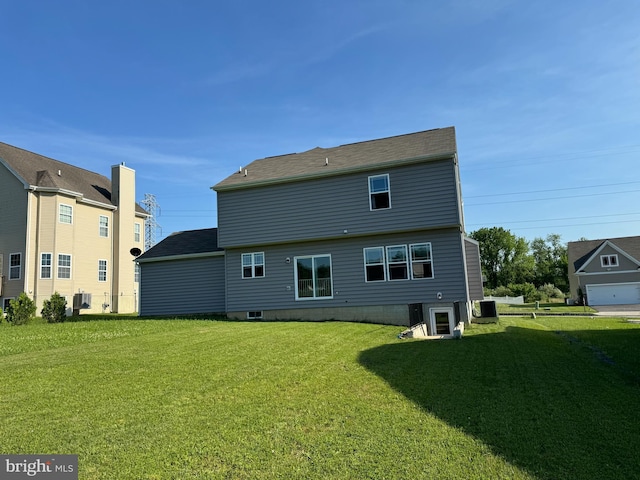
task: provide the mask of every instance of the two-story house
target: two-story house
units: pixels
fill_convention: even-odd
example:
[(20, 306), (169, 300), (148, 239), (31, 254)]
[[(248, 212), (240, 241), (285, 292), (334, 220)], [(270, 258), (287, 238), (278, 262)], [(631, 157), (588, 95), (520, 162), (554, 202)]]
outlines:
[(571, 297), (576, 300), (585, 300), (588, 305), (640, 304), (640, 236), (568, 242), (568, 269)]
[[(205, 307), (208, 298), (224, 298), (224, 312), (232, 319), (284, 319), (364, 321), (403, 325), (426, 322), (432, 334), (451, 333), (456, 322), (470, 320), (472, 300), (483, 299), (478, 244), (465, 235), (462, 201), (454, 127), (450, 127), (329, 148), (317, 148), (301, 153), (265, 158), (252, 162), (213, 187), (217, 193), (218, 215), (217, 242), (204, 251), (179, 244), (179, 236), (168, 240), (174, 246), (158, 244), (139, 259), (142, 270), (142, 315), (164, 313), (156, 306), (170, 302), (170, 278), (181, 278), (193, 295), (176, 298), (173, 303), (189, 303), (182, 308), (196, 309), (195, 298)], [(209, 261), (211, 275), (224, 275), (224, 295), (203, 292), (204, 264)], [(186, 242), (199, 237), (197, 232), (182, 232)], [(196, 274), (189, 275), (185, 272), (199, 266)]]
[(43, 302), (56, 292), (66, 297), (69, 310), (73, 307), (74, 295), (84, 293), (83, 303), (75, 305), (88, 313), (114, 312), (129, 313), (137, 311), (138, 279), (132, 249), (144, 250), (144, 221), (148, 214), (135, 202), (135, 172), (123, 164), (112, 166), (111, 178), (0, 142), (0, 302), (5, 309), (11, 299), (25, 292), (34, 300), (39, 313)]

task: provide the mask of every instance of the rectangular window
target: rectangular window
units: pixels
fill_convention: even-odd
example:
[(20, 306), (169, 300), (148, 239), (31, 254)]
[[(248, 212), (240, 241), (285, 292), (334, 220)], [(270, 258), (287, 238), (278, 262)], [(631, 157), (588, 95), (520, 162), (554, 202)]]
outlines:
[(9, 280), (19, 280), (21, 277), (21, 261), (22, 253), (10, 253), (9, 276)]
[(295, 261), (296, 267), (295, 271), (296, 283), (296, 300), (309, 299), (332, 298), (332, 292), (331, 255), (320, 255), (318, 256), (295, 257)]
[(412, 279), (416, 279), (433, 278), (433, 272), (431, 252), (431, 243), (422, 243), (420, 244), (414, 244), (410, 245), (411, 259), (411, 271)]
[(98, 281), (102, 282), (106, 282), (107, 278), (107, 260), (99, 260), (98, 263)]
[(248, 311), (247, 314), (247, 319), (261, 319), (263, 318), (263, 314), (262, 311)]
[(383, 175), (370, 176), (368, 180), (369, 182), (369, 186), (370, 210), (384, 209), (391, 209), (389, 175), (385, 174)]
[(109, 218), (106, 216), (100, 215), (99, 218), (99, 236), (102, 237), (108, 237), (109, 229)]
[(72, 224), (73, 212), (72, 206), (64, 204), (60, 204), (59, 207), (59, 222), (62, 223), (68, 224)]
[(389, 280), (404, 280), (408, 279), (408, 270), (407, 245), (398, 245), (396, 246), (390, 246), (386, 247), (387, 258), (388, 276)]
[(140, 266), (137, 262), (135, 265), (134, 278), (134, 282), (139, 283), (140, 281), (140, 274), (141, 276)]
[(384, 247), (372, 247), (364, 249), (365, 277), (366, 282), (386, 281), (385, 266)]
[(257, 252), (255, 253), (246, 253), (242, 254), (242, 278), (248, 278), (265, 277), (265, 261), (263, 252)]
[(139, 243), (141, 240), (141, 224), (139, 223), (134, 223), (134, 241)]
[(57, 278), (62, 279), (71, 279), (71, 255), (65, 254), (58, 254), (58, 265)]
[(52, 279), (52, 253), (41, 253), (40, 272), (40, 279)]
[(601, 258), (601, 266), (604, 267), (616, 267), (619, 265), (618, 262), (618, 258), (617, 254), (612, 254), (610, 255), (603, 255), (599, 258)]

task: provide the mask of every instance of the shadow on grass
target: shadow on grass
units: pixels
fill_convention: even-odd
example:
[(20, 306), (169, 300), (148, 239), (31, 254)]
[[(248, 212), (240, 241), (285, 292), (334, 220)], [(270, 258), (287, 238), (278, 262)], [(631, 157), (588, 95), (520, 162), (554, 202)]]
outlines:
[[(362, 352), (359, 358), (361, 364), (382, 378), (393, 388), (428, 412), (481, 441), (506, 460), (540, 479), (574, 478), (579, 479), (621, 479), (638, 478), (640, 464), (636, 450), (640, 444), (640, 430), (637, 416), (640, 409), (640, 389), (627, 372), (637, 367), (632, 359), (626, 358), (620, 363), (603, 361), (589, 345), (597, 344), (616, 345), (615, 331), (586, 332), (591, 340), (583, 342), (581, 332), (571, 332), (571, 337), (552, 332), (514, 327), (498, 333), (469, 335), (460, 341), (409, 341), (381, 346)], [(626, 342), (638, 346), (640, 330), (624, 331)]]

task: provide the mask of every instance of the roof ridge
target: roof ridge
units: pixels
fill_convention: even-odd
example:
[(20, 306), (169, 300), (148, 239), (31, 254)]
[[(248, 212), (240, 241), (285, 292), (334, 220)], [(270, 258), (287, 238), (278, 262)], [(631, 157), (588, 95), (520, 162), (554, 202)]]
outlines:
[(384, 140), (388, 140), (393, 138), (397, 138), (409, 136), (414, 135), (442, 130), (446, 129), (455, 128), (454, 126), (450, 126), (446, 127), (443, 127), (425, 130), (414, 132), (396, 135), (392, 135), (385, 137), (354, 142), (340, 145), (337, 147), (330, 147), (333, 148), (337, 148), (345, 146), (355, 145), (373, 142)]
[(0, 144), (5, 145), (11, 148), (25, 152), (28, 154), (35, 155), (42, 158), (55, 162), (59, 163), (63, 165), (87, 172), (107, 178), (106, 175), (81, 167), (59, 160), (54, 158), (19, 147), (0, 141)]

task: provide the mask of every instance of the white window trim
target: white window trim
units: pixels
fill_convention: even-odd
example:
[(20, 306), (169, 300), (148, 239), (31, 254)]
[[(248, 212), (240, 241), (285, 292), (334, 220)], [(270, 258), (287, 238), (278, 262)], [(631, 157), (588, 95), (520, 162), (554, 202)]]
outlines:
[(134, 225), (134, 240), (136, 243), (140, 243), (141, 241), (141, 224), (137, 222), (135, 222)]
[[(108, 238), (109, 236), (109, 217), (105, 215), (99, 215), (99, 237), (104, 238)], [(102, 218), (106, 219), (106, 225), (102, 225)], [(102, 235), (102, 229), (105, 228), (106, 230), (106, 235)]]
[[(378, 175), (373, 175), (368, 177), (368, 181), (369, 201), (370, 211), (384, 210), (388, 210), (392, 208), (391, 197), (391, 192), (390, 179), (389, 174), (380, 174)], [(388, 196), (389, 204), (388, 208), (373, 208), (372, 195), (375, 194), (383, 193), (386, 192)], [(381, 192), (371, 192), (371, 180), (377, 177), (386, 177), (387, 181), (387, 190)]]
[[(41, 252), (40, 257), (40, 267), (39, 278), (43, 280), (49, 280), (53, 279), (53, 267), (54, 269), (53, 260), (53, 253), (51, 252)], [(45, 255), (49, 255), (50, 256), (49, 261), (51, 262), (47, 266), (49, 269), (49, 276), (47, 277), (42, 276), (43, 262), (42, 263), (44, 254)]]
[[(604, 268), (618, 268), (619, 266), (619, 259), (617, 254), (602, 254), (604, 255), (600, 255), (600, 259), (601, 267)], [(615, 264), (611, 264), (611, 259), (615, 257)], [(605, 265), (605, 258), (608, 263), (609, 264)]]
[[(9, 254), (9, 271), (8, 280), (21, 280), (22, 278), (22, 252), (15, 252)], [(12, 266), (12, 257), (16, 255), (19, 257), (19, 264), (16, 266)], [(12, 277), (12, 271), (17, 268), (18, 270), (18, 276), (16, 277)]]
[[(72, 267), (73, 263), (72, 256), (71, 254), (62, 253), (58, 253), (57, 257), (56, 268), (56, 279), (63, 280), (71, 280), (72, 278)], [(69, 268), (69, 277), (60, 277), (60, 255), (64, 255), (69, 257), (69, 266), (63, 266), (63, 268)]]
[[(386, 251), (385, 246), (377, 246), (373, 247), (367, 247), (363, 248), (363, 253), (364, 273), (365, 283), (379, 283), (387, 281)], [(371, 265), (382, 265), (383, 269), (383, 280), (368, 280), (367, 273), (367, 266)], [(366, 250), (372, 250), (375, 249), (382, 249), (382, 263), (370, 264), (367, 263)]]
[[(409, 249), (410, 275), (412, 280), (419, 280), (417, 281), (426, 280), (430, 280), (435, 278), (435, 274), (433, 258), (433, 254), (431, 242), (420, 242), (418, 243), (414, 243), (409, 245)], [(411, 250), (413, 246), (417, 246), (420, 245), (428, 245), (430, 255), (430, 259), (427, 261), (420, 260), (415, 263), (424, 263), (428, 262), (431, 266), (431, 277), (419, 277), (417, 278), (413, 276), (413, 264), (414, 262), (412, 257)]]
[[(264, 252), (250, 252), (246, 253), (241, 253), (241, 279), (249, 279), (262, 278), (266, 277), (266, 257)], [(251, 276), (244, 276), (244, 267), (245, 269), (244, 260), (245, 256), (250, 256), (251, 260)], [(256, 276), (255, 270), (257, 266), (262, 266), (262, 275)], [(257, 255), (262, 255), (262, 263), (256, 263), (255, 259)]]
[[(431, 336), (442, 336), (453, 335), (455, 326), (455, 316), (454, 311), (452, 307), (435, 307), (433, 308), (429, 308), (429, 318), (431, 330)], [(436, 325), (435, 316), (436, 313), (448, 313), (449, 329), (449, 334), (441, 334), (437, 333), (436, 329)]]
[[(58, 221), (59, 223), (72, 225), (73, 223), (73, 206), (71, 205), (61, 203), (59, 204), (58, 215)], [(70, 215), (70, 220), (69, 222), (63, 221), (61, 219), (62, 213), (60, 208), (64, 206), (67, 207), (71, 210), (69, 217)]]
[[(98, 259), (98, 282), (107, 282), (108, 276), (108, 263), (107, 259)], [(105, 266), (104, 270), (101, 270), (100, 267), (100, 262), (104, 262)], [(104, 271), (104, 280), (100, 280), (100, 272)]]
[[(313, 301), (333, 299), (333, 267), (332, 258), (331, 254), (317, 254), (313, 255), (306, 255), (294, 257), (293, 264), (294, 262), (295, 301)], [(298, 276), (297, 261), (300, 259), (304, 259), (311, 258), (312, 260), (321, 257), (329, 257), (330, 270), (331, 274), (330, 279), (330, 287), (331, 295), (327, 296), (315, 297), (315, 286), (314, 289), (314, 297), (299, 297), (298, 292), (299, 283), (298, 282)]]
[[(387, 267), (387, 273), (386, 271), (388, 281), (394, 281), (392, 282), (401, 281), (406, 281), (411, 279), (411, 275), (409, 271), (410, 266), (410, 262), (408, 246), (405, 244), (401, 244), (399, 245), (390, 245), (385, 247), (385, 252)], [(393, 265), (399, 265), (404, 262), (391, 262), (388, 253), (390, 248), (397, 248), (399, 247), (404, 247), (405, 251), (405, 259), (404, 263), (407, 269), (407, 277), (400, 279), (392, 279), (391, 276), (390, 267)]]

